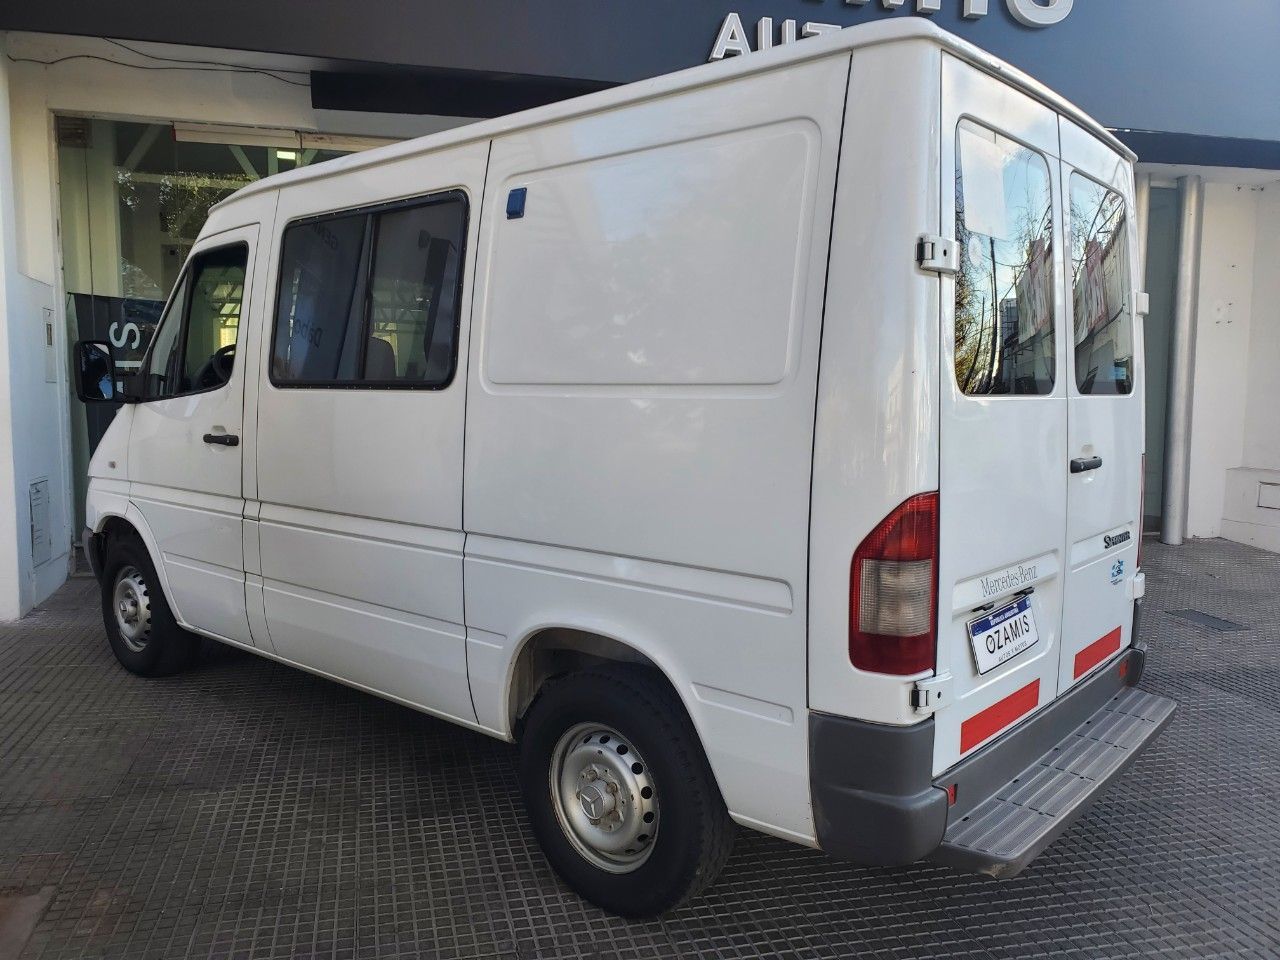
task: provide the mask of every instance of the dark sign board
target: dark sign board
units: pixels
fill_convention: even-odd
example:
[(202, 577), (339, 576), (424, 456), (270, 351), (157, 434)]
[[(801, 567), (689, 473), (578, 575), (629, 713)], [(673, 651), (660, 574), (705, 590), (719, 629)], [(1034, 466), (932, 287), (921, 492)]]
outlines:
[(922, 15), (1012, 62), (1073, 100), (1109, 126), (1210, 137), (1280, 141), (1280, 2), (1276, 0), (452, 0), (220, 0), (215, 12), (193, 15), (189, 5), (162, 0), (103, 3), (98, 0), (43, 0), (39, 3), (11, 2), (0, 7), (0, 29), (41, 31), (288, 53), (354, 62), (332, 68), (358, 73), (369, 65), (396, 65), (435, 71), (589, 82), (582, 89), (645, 78), (707, 61), (731, 14), (737, 17), (752, 50), (758, 45), (762, 20), (777, 43), (793, 34), (802, 42), (806, 24), (841, 27), (893, 16)]
[[(137, 372), (165, 305), (164, 301), (123, 298), (74, 293), (69, 295), (68, 309), (72, 312), (79, 339), (105, 341), (111, 344), (113, 357), (121, 374), (130, 375)], [(86, 415), (90, 451), (94, 451), (114, 416), (119, 404), (94, 403), (83, 405)]]

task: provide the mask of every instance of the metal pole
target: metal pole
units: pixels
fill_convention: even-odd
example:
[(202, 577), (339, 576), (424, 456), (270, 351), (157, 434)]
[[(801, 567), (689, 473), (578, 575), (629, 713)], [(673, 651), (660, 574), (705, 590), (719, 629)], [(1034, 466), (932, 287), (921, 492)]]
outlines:
[[(1147, 269), (1152, 178), (1149, 173), (1137, 172), (1135, 176), (1135, 229), (1137, 237), (1137, 254), (1135, 275), (1139, 289), (1149, 294), (1150, 286), (1147, 277)], [(1148, 482), (1146, 469), (1148, 436), (1148, 394), (1141, 398), (1142, 406), (1143, 476), (1139, 479), (1144, 493), (1141, 502), (1145, 505), (1147, 499), (1145, 495)], [(1139, 359), (1145, 364), (1147, 315), (1134, 317), (1135, 331), (1135, 347)], [(1138, 521), (1140, 535), (1146, 535), (1146, 516), (1139, 516)], [(1143, 376), (1144, 394), (1149, 371)]]
[(1142, 290), (1147, 290), (1146, 269), (1150, 203), (1151, 177), (1149, 173), (1137, 173), (1135, 184), (1136, 221), (1138, 244), (1138, 261), (1136, 274)]
[(1180, 235), (1174, 315), (1170, 349), (1164, 479), (1164, 496), (1161, 541), (1173, 545), (1180, 545), (1187, 534), (1193, 375), (1196, 347), (1197, 309), (1200, 279), (1200, 253), (1203, 217), (1203, 181), (1198, 175), (1180, 177), (1178, 183), (1180, 202)]

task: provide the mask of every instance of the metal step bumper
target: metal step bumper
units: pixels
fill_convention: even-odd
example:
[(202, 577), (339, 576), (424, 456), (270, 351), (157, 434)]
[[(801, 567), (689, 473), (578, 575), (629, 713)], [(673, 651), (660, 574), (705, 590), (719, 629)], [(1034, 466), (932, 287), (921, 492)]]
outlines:
[(1042, 755), (969, 810), (953, 810), (941, 846), (929, 859), (966, 870), (1002, 877), (1013, 877), (1078, 819), (1114, 778), (1118, 777), (1169, 721), (1177, 707), (1173, 700), (1125, 686)]

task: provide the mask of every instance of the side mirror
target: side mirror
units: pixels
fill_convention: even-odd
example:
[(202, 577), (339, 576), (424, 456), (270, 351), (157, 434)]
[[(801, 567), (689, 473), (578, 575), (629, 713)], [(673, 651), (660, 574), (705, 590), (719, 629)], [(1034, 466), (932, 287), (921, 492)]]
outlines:
[(110, 345), (103, 341), (78, 341), (73, 347), (73, 365), (76, 393), (80, 400), (87, 403), (106, 402), (122, 402), (126, 400), (117, 377), (115, 365)]

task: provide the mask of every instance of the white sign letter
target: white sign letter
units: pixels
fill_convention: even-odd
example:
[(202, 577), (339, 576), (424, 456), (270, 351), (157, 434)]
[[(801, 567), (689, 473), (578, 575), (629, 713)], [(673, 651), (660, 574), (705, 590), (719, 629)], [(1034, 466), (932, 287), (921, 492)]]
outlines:
[(140, 346), (141, 338), (141, 331), (137, 324), (133, 322), (124, 323), (123, 327), (117, 322), (113, 322), (109, 328), (108, 334), (111, 345), (118, 348), (125, 347), (131, 336), (134, 342), (128, 348), (135, 351)]
[(1013, 17), (1025, 26), (1046, 27), (1062, 22), (1071, 12), (1075, 0), (1048, 0), (1045, 4), (1037, 0), (1008, 0), (1009, 10)]
[(757, 24), (757, 50), (764, 50), (771, 49), (774, 44), (774, 30), (772, 17), (762, 17)]
[(964, 0), (963, 17), (973, 19), (985, 16), (988, 12), (988, 0)]
[(714, 44), (710, 59), (714, 61), (720, 60), (731, 54), (744, 55), (751, 52), (744, 27), (738, 13), (730, 12), (723, 22)]
[(802, 27), (801, 35), (806, 38), (834, 32), (838, 32), (842, 29), (839, 25), (819, 22), (805, 22)]

